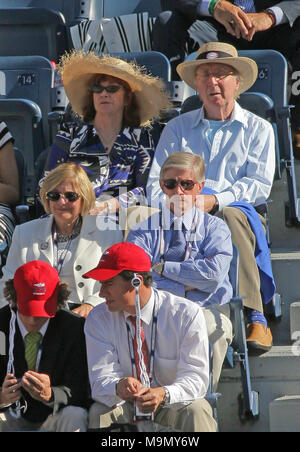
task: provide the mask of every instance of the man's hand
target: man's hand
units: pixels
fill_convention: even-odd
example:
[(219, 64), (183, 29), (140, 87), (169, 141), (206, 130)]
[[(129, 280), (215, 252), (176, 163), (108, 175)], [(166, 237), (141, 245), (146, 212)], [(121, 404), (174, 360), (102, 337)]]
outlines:
[(134, 395), (138, 409), (143, 413), (151, 413), (156, 411), (158, 407), (163, 401), (165, 398), (165, 391), (163, 387), (150, 388), (148, 387), (142, 387), (139, 392)]
[(215, 6), (213, 15), (216, 20), (224, 26), (227, 32), (238, 39), (243, 38), (248, 40), (249, 31), (252, 27), (251, 15), (246, 13), (240, 8), (229, 2), (225, 0), (220, 0)]
[(268, 14), (264, 12), (259, 12), (261, 13), (248, 13), (247, 15), (250, 19), (252, 23), (252, 27), (248, 30), (248, 35), (245, 39), (249, 41), (251, 41), (253, 37), (256, 32), (263, 31), (267, 30), (272, 27), (273, 23), (272, 19), (271, 18)]
[(21, 383), (16, 379), (14, 375), (10, 373), (11, 374), (7, 374), (3, 382), (2, 389), (0, 393), (0, 406), (3, 405), (1, 406), (9, 405), (14, 403), (20, 399), (22, 395), (20, 388), (21, 387)]
[(216, 197), (213, 195), (204, 195), (198, 194), (200, 195), (197, 195), (196, 203), (196, 207), (201, 210), (205, 212), (209, 212), (212, 210), (216, 203)]
[(24, 389), (30, 394), (32, 398), (41, 402), (45, 402), (46, 403), (50, 401), (52, 396), (52, 391), (50, 377), (46, 374), (39, 373), (34, 371), (27, 371), (22, 378), (21, 382)]
[(72, 310), (72, 312), (73, 312), (81, 316), (82, 317), (86, 318), (89, 313), (93, 308), (93, 306), (87, 303), (83, 303), (82, 305)]
[(142, 386), (141, 382), (136, 379), (133, 377), (125, 377), (127, 378), (122, 378), (117, 384), (116, 392), (119, 397), (124, 400), (133, 400), (135, 395), (139, 392), (143, 386)]

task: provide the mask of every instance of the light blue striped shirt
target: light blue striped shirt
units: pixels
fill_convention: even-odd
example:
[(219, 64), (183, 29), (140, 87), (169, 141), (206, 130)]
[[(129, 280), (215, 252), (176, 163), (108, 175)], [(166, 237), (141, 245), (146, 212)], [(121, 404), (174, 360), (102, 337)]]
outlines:
[[(195, 231), (191, 239), (192, 248), (186, 259), (182, 262), (165, 262), (163, 274), (159, 275), (153, 271), (153, 286), (158, 289), (164, 290), (196, 302), (201, 306), (208, 306), (212, 304), (224, 304), (230, 301), (232, 294), (232, 287), (229, 281), (228, 274), (230, 264), (232, 257), (232, 243), (229, 228), (223, 220), (205, 213), (194, 207), (181, 218), (185, 228), (184, 233), (188, 241), (191, 230), (195, 224)], [(163, 235), (161, 225), (172, 225), (172, 213), (170, 218), (170, 211), (163, 202), (162, 211), (156, 213), (147, 220), (136, 225), (129, 233), (126, 240), (139, 246), (145, 250), (149, 256), (153, 265), (161, 260), (161, 252), (167, 251), (170, 241), (172, 232), (169, 227), (164, 226)], [(195, 290), (185, 290), (186, 286), (193, 287)], [(164, 243), (163, 250), (160, 244)]]
[(147, 198), (150, 205), (157, 206), (163, 194), (159, 185), (159, 179), (160, 169), (163, 163), (172, 152), (179, 151), (193, 152), (202, 156), (205, 162), (205, 186), (215, 191), (219, 202), (220, 210), (233, 202), (240, 201), (247, 202), (255, 206), (264, 203), (269, 196), (272, 186), (275, 168), (275, 142), (273, 129), (270, 123), (254, 114), (242, 108), (236, 103), (230, 119), (217, 130), (211, 144), (208, 137), (209, 121), (204, 118), (203, 109), (198, 109), (181, 115), (168, 122), (163, 131), (156, 149), (147, 184)]

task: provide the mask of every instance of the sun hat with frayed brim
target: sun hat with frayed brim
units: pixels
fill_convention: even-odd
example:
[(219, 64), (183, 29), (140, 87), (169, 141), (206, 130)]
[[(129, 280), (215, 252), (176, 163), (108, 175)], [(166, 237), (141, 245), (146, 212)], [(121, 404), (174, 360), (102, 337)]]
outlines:
[(102, 74), (115, 77), (127, 82), (135, 96), (139, 107), (139, 112), (141, 125), (145, 125), (152, 119), (158, 116), (161, 110), (169, 107), (168, 94), (164, 91), (165, 87), (163, 81), (158, 78), (144, 73), (142, 68), (138, 66), (133, 62), (128, 62), (124, 60), (107, 55), (98, 56), (93, 52), (73, 51), (72, 53), (66, 54), (61, 59), (58, 69), (61, 76), (65, 91), (74, 112), (83, 117), (83, 110), (87, 103), (88, 95), (88, 89), (92, 78), (97, 74)]
[(176, 69), (182, 80), (186, 82), (191, 87), (196, 90), (195, 79), (195, 70), (201, 65), (209, 63), (225, 64), (234, 68), (240, 76), (240, 84), (237, 92), (237, 96), (246, 91), (253, 85), (256, 80), (258, 74), (258, 70), (256, 62), (250, 58), (237, 56), (239, 55), (235, 47), (229, 44), (218, 42), (212, 42), (204, 44), (200, 47), (196, 55), (196, 59), (194, 60), (184, 62), (178, 65)]

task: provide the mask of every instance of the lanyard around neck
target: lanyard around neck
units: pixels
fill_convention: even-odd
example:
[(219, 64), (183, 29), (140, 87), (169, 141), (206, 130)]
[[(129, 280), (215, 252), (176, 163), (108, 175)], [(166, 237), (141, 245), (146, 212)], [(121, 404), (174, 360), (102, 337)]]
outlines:
[[(152, 322), (151, 335), (150, 363), (149, 366), (149, 380), (151, 384), (153, 378), (154, 360), (155, 345), (157, 330), (158, 305), (158, 295), (154, 289), (154, 302)], [(133, 345), (134, 337), (131, 332), (128, 322), (126, 322), (127, 331), (128, 337), (129, 348), (131, 360), (133, 371), (133, 375), (137, 380), (137, 372), (135, 359), (134, 354), (134, 347)]]

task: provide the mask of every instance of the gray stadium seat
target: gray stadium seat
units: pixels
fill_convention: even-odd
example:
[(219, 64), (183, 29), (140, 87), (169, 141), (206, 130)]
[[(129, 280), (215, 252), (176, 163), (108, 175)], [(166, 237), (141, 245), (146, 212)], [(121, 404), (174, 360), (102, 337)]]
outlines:
[(35, 155), (40, 151), (42, 144), (42, 128), (41, 124), (42, 116), (41, 111), (37, 104), (27, 99), (0, 99), (0, 121), (5, 121), (15, 140), (15, 146), (22, 151), (24, 157), (27, 170), (26, 173), (26, 179), (23, 179), (22, 190), (23, 188), (23, 197), (29, 197), (34, 195), (34, 167)]
[[(63, 87), (56, 88), (54, 85), (55, 71), (53, 66), (48, 59), (41, 56), (8, 56), (6, 57), (0, 56), (0, 99), (14, 98), (27, 99), (37, 104), (41, 108), (42, 118), (43, 142), (40, 151), (49, 145), (51, 140), (48, 119), (48, 113), (53, 110), (64, 109), (66, 99)], [(35, 157), (39, 153), (38, 149), (35, 149)]]
[(69, 47), (67, 29), (65, 19), (62, 13), (51, 9), (26, 7), (22, 8), (2, 8), (0, 16), (0, 56), (40, 55), (56, 62), (58, 62), (61, 56)]
[(160, 0), (128, 0), (121, 2), (118, 0), (102, 0), (102, 8), (101, 17), (111, 17), (140, 12), (144, 11), (149, 13), (149, 16), (154, 17), (161, 11), (160, 4)]
[(48, 8), (53, 10), (58, 11), (63, 14), (67, 25), (73, 23), (78, 20), (89, 19), (95, 19), (100, 17), (100, 15), (102, 0), (32, 0), (0, 0), (0, 8), (25, 7)]

